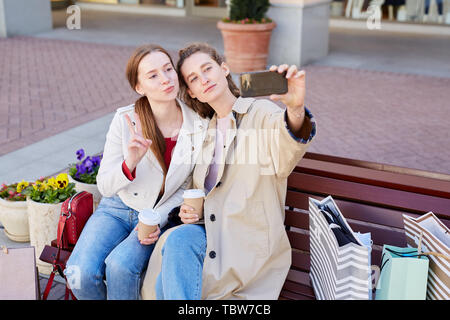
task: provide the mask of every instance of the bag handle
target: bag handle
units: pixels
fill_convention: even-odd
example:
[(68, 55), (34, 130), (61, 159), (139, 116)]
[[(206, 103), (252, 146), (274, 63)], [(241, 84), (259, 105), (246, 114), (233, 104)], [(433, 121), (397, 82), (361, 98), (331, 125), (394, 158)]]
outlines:
[[(84, 192), (85, 191), (81, 191), (77, 193), (71, 197), (68, 203), (68, 212), (67, 219), (69, 219), (70, 218), (72, 214), (71, 207), (72, 202), (75, 198), (75, 197)], [(61, 215), (65, 215), (62, 211), (61, 214)]]
[[(417, 252), (415, 250), (410, 252), (400, 252), (393, 250), (389, 248), (385, 248), (385, 250), (400, 257), (412, 257), (410, 258), (425, 256), (427, 255), (423, 253), (414, 254)], [(380, 274), (383, 268), (390, 259), (386, 259), (382, 265), (380, 269)], [(386, 252), (384, 252), (381, 259), (383, 261)]]
[(420, 232), (418, 247), (418, 253), (427, 256), (434, 256), (442, 258), (450, 261), (450, 256), (445, 255), (441, 253), (429, 251), (430, 252), (422, 252), (422, 245), (423, 231)]

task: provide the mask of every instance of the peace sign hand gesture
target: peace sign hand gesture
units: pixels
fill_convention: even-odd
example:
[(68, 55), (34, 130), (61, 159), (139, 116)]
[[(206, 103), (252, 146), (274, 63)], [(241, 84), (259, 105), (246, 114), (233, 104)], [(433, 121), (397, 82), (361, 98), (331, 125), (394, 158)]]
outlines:
[(133, 124), (128, 114), (124, 116), (128, 126), (130, 133), (131, 138), (128, 145), (128, 155), (125, 162), (129, 170), (133, 171), (144, 156), (150, 146), (152, 142), (150, 139), (146, 139), (143, 137), (141, 123), (138, 115), (135, 112), (135, 127)]

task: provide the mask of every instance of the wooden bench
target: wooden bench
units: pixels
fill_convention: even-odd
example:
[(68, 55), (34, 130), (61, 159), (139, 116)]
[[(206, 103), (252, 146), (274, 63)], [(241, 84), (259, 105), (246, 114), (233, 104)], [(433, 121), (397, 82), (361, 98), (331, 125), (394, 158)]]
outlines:
[(402, 247), (407, 247), (402, 214), (407, 214), (416, 217), (431, 211), (446, 225), (450, 228), (450, 175), (374, 163), (311, 153), (307, 153), (288, 178), (288, 189), (286, 199), (285, 223), (292, 250), (292, 265), (281, 293), (279, 299), (306, 300), (316, 299), (309, 276), (310, 260), (308, 197), (322, 199), (328, 195), (332, 196), (354, 231), (371, 232), (373, 242), (372, 265), (380, 265), (382, 246), (386, 244)]

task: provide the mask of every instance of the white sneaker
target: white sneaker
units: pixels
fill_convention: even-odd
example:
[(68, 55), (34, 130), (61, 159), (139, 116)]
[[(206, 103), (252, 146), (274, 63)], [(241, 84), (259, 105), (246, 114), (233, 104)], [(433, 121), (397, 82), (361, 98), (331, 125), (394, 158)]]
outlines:
[(437, 21), (437, 23), (442, 24), (443, 22), (443, 15), (439, 15)]
[(424, 14), (423, 17), (422, 23), (423, 21), (424, 23), (427, 22), (428, 18), (428, 15), (426, 14)]

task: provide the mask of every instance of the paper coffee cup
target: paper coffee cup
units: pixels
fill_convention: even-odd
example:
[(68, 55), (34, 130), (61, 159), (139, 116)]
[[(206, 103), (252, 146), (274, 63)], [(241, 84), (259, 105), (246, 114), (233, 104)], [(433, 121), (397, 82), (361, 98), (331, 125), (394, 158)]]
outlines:
[(138, 219), (139, 217), (138, 228), (138, 236), (139, 240), (143, 240), (149, 236), (149, 234), (154, 233), (157, 229), (158, 225), (161, 221), (161, 218), (158, 212), (157, 212), (152, 209), (143, 209), (139, 214)]
[(188, 189), (183, 193), (184, 203), (185, 204), (190, 206), (194, 208), (194, 210), (192, 213), (198, 214), (199, 220), (203, 220), (203, 207), (205, 194), (203, 190), (199, 189)]

